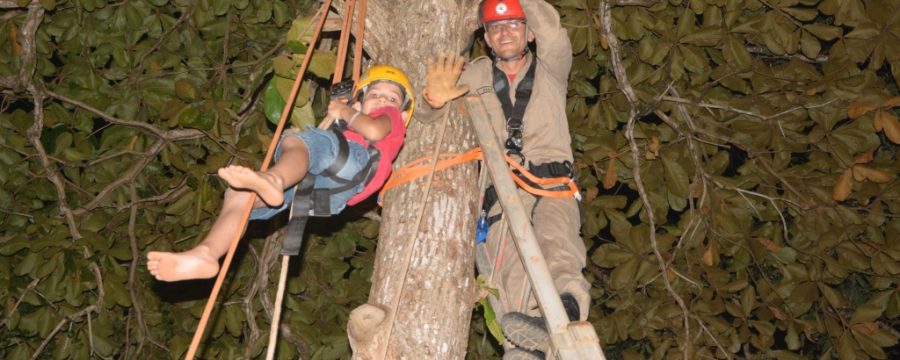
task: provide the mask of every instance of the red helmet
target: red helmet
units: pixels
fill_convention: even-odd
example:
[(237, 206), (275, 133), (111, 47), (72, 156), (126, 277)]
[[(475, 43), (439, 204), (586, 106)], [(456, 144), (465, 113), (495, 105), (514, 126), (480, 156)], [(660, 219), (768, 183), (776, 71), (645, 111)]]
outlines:
[(518, 0), (483, 0), (480, 9), (480, 17), (481, 25), (494, 21), (514, 19), (525, 19), (526, 16)]

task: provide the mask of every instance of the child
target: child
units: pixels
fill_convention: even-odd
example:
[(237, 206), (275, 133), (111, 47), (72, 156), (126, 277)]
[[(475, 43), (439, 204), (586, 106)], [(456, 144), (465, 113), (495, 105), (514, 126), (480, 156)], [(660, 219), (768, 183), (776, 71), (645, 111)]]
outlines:
[[(338, 155), (339, 149), (337, 136), (332, 131), (311, 128), (303, 132), (288, 131), (282, 138), (275, 155), (276, 164), (266, 171), (256, 171), (243, 166), (231, 165), (218, 170), (218, 175), (229, 184), (220, 214), (204, 241), (192, 249), (179, 253), (149, 251), (147, 268), (157, 280), (174, 281), (214, 277), (219, 271), (218, 258), (225, 254), (235, 233), (241, 230), (241, 213), (250, 197), (255, 198), (251, 219), (267, 219), (288, 208), (293, 198), (293, 187), (309, 173), (317, 175), (329, 167)], [(351, 179), (365, 169), (370, 157), (369, 146), (373, 146), (381, 153), (375, 172), (368, 184), (361, 183), (354, 187), (331, 196), (331, 212), (336, 215), (347, 205), (353, 205), (367, 198), (381, 187), (391, 173), (392, 163), (404, 141), (407, 125), (414, 108), (414, 97), (408, 78), (401, 70), (387, 65), (376, 65), (367, 70), (356, 85), (353, 93), (357, 101), (351, 106), (340, 100), (332, 100), (328, 107), (328, 116), (325, 121), (336, 119), (346, 119), (347, 129), (343, 133), (350, 148), (346, 163), (336, 175), (343, 179)], [(337, 188), (343, 185), (325, 176), (317, 176), (314, 188)]]

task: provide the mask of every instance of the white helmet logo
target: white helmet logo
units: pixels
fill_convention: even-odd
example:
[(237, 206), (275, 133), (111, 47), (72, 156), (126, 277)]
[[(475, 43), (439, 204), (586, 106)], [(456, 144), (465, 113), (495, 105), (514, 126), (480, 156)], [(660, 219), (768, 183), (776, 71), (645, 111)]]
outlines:
[(506, 13), (508, 9), (507, 5), (506, 4), (501, 2), (501, 3), (498, 4), (495, 9), (496, 13), (502, 15)]

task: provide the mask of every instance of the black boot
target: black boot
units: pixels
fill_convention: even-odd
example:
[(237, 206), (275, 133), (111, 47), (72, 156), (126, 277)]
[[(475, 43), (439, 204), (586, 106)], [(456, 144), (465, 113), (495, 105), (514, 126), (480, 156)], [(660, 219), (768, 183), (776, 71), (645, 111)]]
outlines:
[(521, 348), (529, 350), (537, 350), (545, 353), (549, 350), (550, 344), (550, 337), (543, 317), (534, 317), (518, 312), (511, 312), (503, 316), (500, 323), (506, 339)]
[[(550, 349), (550, 337), (543, 317), (534, 317), (518, 312), (512, 312), (505, 315), (501, 320), (501, 327), (507, 339), (518, 347), (529, 350), (539, 351), (545, 353)], [(578, 321), (580, 317), (579, 305), (572, 294), (568, 293), (561, 294), (561, 301), (568, 317), (570, 321)]]
[(530, 350), (526, 350), (521, 348), (514, 348), (505, 352), (502, 359), (505, 360), (545, 360), (546, 358), (545, 354), (542, 352)]
[(569, 293), (565, 293), (561, 295), (561, 299), (562, 303), (570, 321), (580, 321), (580, 312), (579, 305), (575, 299), (574, 296)]

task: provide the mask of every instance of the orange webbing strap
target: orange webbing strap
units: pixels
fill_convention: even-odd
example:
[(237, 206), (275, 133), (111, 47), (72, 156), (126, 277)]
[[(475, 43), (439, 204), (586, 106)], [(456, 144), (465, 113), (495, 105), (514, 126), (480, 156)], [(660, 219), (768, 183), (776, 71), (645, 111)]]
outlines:
[[(569, 177), (541, 178), (532, 174), (523, 166), (507, 155), (505, 159), (508, 164), (519, 172), (521, 176), (512, 173), (513, 180), (523, 189), (532, 194), (545, 197), (558, 198), (566, 198), (575, 196), (578, 192), (576, 184)], [(397, 168), (385, 183), (378, 195), (378, 202), (381, 203), (384, 193), (389, 189), (427, 175), (431, 168), (430, 159), (425, 157), (410, 161), (405, 167)], [(439, 171), (449, 167), (470, 161), (483, 159), (481, 148), (477, 147), (464, 153), (443, 153), (439, 155), (440, 160), (435, 167), (435, 171)], [(566, 185), (567, 190), (563, 191), (544, 189)], [(541, 187), (532, 187), (521, 175), (532, 183)]]
[[(331, 4), (331, 0), (326, 0), (320, 10), (320, 18), (301, 66), (296, 77), (290, 94), (285, 104), (281, 117), (269, 146), (260, 171), (267, 170), (282, 132), (299, 91), (303, 76), (308, 68), (313, 50), (323, 27)], [(217, 277), (211, 294), (205, 306), (199, 323), (184, 359), (193, 359), (198, 348), (204, 331), (232, 260), (243, 231), (235, 233)], [(250, 197), (242, 213), (243, 224), (239, 227), (243, 230), (246, 226), (255, 198)]]
[(569, 190), (561, 191), (547, 190), (543, 188), (537, 188), (533, 187), (520, 177), (513, 173), (512, 179), (523, 189), (532, 194), (544, 197), (561, 198), (574, 197), (578, 193), (578, 189), (574, 181), (568, 177), (542, 178), (536, 176), (532, 174), (522, 165), (507, 155), (505, 155), (506, 162), (518, 171), (522, 175), (532, 182), (543, 187), (550, 187), (567, 186)]

